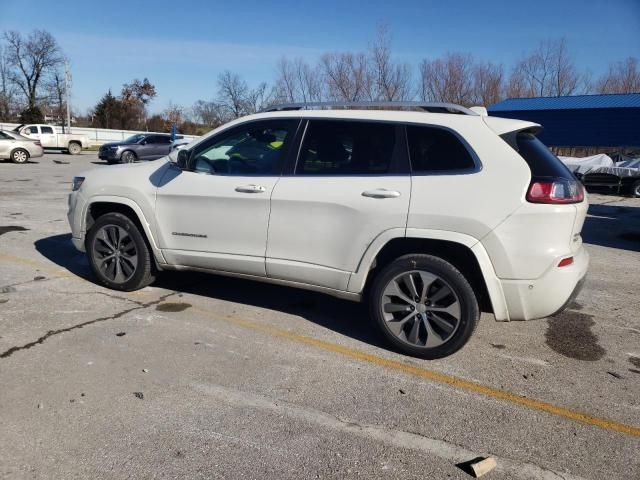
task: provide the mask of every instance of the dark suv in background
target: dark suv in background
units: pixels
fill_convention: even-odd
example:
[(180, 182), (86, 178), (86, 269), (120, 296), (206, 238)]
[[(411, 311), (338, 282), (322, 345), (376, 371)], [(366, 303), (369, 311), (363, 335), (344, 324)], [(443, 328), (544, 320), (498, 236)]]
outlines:
[(136, 134), (120, 142), (107, 143), (101, 146), (99, 150), (98, 157), (110, 164), (119, 163), (131, 163), (140, 160), (154, 160), (170, 154), (172, 144), (171, 135), (155, 134)]

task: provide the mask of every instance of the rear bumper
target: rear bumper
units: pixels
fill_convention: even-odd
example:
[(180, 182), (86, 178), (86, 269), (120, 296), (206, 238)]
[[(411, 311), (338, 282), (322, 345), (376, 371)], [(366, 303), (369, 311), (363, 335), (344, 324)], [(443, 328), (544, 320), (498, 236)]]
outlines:
[(510, 320), (528, 320), (548, 317), (560, 313), (575, 300), (583, 286), (589, 263), (589, 256), (586, 250), (582, 247), (573, 254), (574, 263), (565, 267), (556, 267), (557, 263), (537, 280), (501, 280), (505, 300)]

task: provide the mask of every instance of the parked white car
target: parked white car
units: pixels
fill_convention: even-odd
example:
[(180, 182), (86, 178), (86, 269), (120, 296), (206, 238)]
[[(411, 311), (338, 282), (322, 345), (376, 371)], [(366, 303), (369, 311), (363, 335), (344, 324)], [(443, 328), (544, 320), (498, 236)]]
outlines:
[(25, 163), (31, 158), (41, 157), (43, 154), (43, 149), (39, 141), (26, 138), (20, 135), (15, 132), (11, 132), (0, 130), (0, 160), (9, 159), (15, 163)]
[(565, 167), (535, 136), (540, 126), (529, 122), (483, 116), (455, 104), (409, 104), (332, 105), (290, 105), (230, 122), (160, 161), (91, 171), (74, 178), (68, 213), (74, 246), (87, 253), (98, 282), (117, 290), (136, 290), (152, 282), (160, 270), (199, 270), (310, 289), (352, 300), (367, 300), (373, 319), (391, 344), (405, 353), (426, 358), (438, 358), (456, 352), (471, 338), (482, 308), (492, 311), (498, 321), (544, 318), (563, 310), (581, 289), (589, 261), (580, 236), (588, 205), (582, 186)]
[(57, 133), (54, 126), (42, 124), (29, 124), (27, 125), (21, 125), (15, 128), (14, 131), (27, 138), (40, 141), (42, 146), (46, 150), (50, 149), (65, 150), (72, 155), (80, 154), (83, 148), (87, 148), (90, 146), (89, 139), (86, 135), (76, 134), (65, 134)]

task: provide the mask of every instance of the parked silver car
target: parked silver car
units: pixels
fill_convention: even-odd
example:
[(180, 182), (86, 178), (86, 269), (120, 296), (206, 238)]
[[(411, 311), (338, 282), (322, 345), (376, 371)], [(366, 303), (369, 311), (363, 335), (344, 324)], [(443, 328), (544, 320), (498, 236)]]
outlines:
[(0, 130), (0, 159), (9, 159), (16, 163), (26, 163), (31, 158), (39, 157), (43, 156), (43, 149), (40, 141), (26, 138), (17, 133)]

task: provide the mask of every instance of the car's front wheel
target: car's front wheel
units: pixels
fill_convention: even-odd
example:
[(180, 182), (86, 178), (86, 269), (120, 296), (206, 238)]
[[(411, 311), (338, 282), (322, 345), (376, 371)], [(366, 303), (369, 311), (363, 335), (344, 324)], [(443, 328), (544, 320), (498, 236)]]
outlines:
[(640, 180), (638, 180), (632, 185), (631, 192), (632, 196), (636, 198), (640, 197)]
[(137, 158), (135, 153), (129, 150), (126, 151), (122, 153), (121, 159), (122, 163), (131, 163), (136, 162)]
[(397, 259), (385, 267), (374, 278), (369, 298), (371, 314), (382, 333), (391, 344), (403, 353), (427, 359), (441, 358), (452, 354), (464, 346), (472, 335), (479, 319), (479, 307), (474, 291), (464, 276), (450, 263), (438, 257), (427, 255), (407, 255)]
[(110, 213), (102, 216), (97, 219), (87, 234), (86, 247), (91, 267), (99, 282), (110, 288), (125, 291), (133, 291), (148, 285), (155, 279), (153, 269), (151, 253), (143, 236), (135, 223), (128, 217), (119, 213)]

